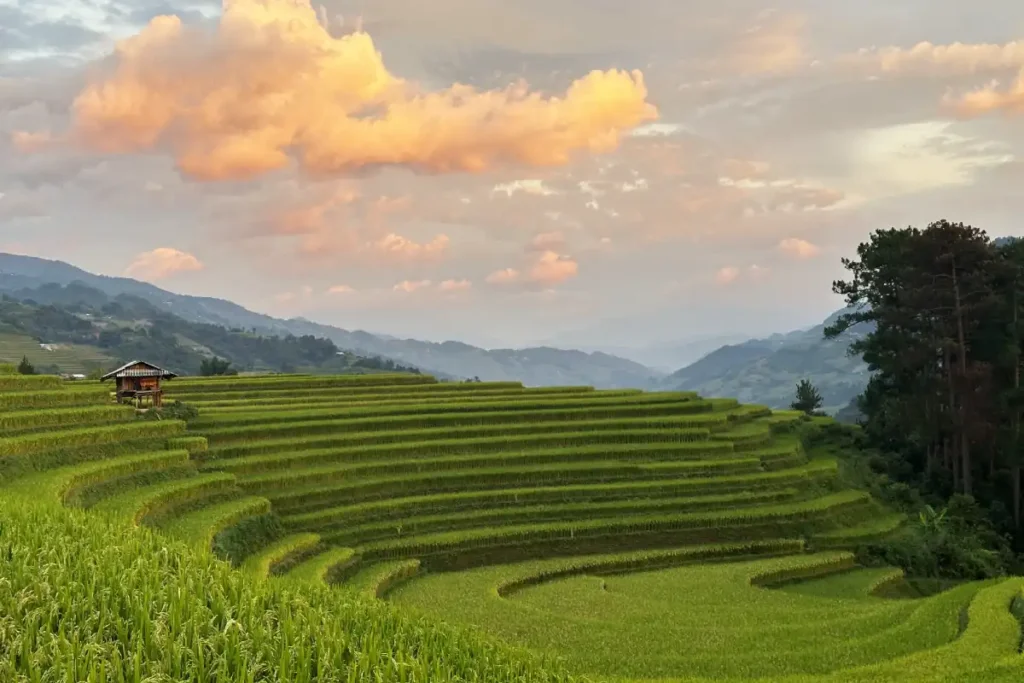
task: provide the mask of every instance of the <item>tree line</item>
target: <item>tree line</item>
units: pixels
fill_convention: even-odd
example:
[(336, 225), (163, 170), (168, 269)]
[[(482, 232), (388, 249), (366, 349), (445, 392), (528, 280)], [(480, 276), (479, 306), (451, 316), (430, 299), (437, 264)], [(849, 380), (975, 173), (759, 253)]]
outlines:
[(869, 323), (873, 331), (852, 343), (849, 352), (861, 355), (873, 374), (857, 405), (862, 417), (864, 443), (886, 454), (880, 465), (886, 478), (914, 486), (927, 501), (967, 500), (983, 512), (985, 523), (1010, 540), (1017, 553), (1024, 549), (1024, 503), (1022, 496), (1024, 457), (1024, 394), (1021, 371), (1024, 349), (1024, 241), (1015, 239), (991, 240), (982, 229), (943, 220), (921, 228), (877, 230), (858, 248), (856, 258), (841, 261), (850, 275), (833, 283), (833, 291), (843, 296), (850, 309), (824, 332), (832, 339), (857, 323)]

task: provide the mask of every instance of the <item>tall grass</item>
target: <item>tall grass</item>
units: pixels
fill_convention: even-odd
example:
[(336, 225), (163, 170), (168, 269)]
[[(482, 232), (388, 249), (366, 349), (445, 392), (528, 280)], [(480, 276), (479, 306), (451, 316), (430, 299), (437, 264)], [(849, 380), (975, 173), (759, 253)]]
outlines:
[(0, 585), (0, 681), (72, 681), (79, 683), (186, 681), (197, 683), (335, 683), (401, 681), (430, 683), (450, 681), (547, 682), (572, 680), (556, 666), (544, 667), (534, 658), (441, 623), (401, 616), (383, 604), (313, 585), (287, 588), (255, 581), (218, 560), (149, 532), (117, 524), (90, 513), (55, 510), (0, 500)]

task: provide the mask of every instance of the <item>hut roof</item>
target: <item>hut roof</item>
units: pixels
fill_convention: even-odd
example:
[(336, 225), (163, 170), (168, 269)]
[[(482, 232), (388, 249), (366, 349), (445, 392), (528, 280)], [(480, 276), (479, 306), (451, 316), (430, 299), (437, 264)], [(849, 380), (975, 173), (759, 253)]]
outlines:
[(163, 369), (150, 363), (142, 361), (133, 361), (101, 377), (101, 382), (111, 378), (128, 378), (151, 377), (158, 377), (162, 379), (170, 379), (178, 376), (174, 373)]

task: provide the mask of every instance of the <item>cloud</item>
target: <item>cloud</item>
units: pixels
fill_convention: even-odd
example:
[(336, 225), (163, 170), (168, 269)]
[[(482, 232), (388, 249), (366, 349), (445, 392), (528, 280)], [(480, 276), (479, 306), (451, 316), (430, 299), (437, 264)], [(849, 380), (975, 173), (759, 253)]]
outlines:
[(952, 103), (955, 110), (958, 114), (966, 118), (975, 117), (994, 112), (1001, 111), (1008, 115), (1017, 115), (1024, 114), (1024, 69), (1022, 69), (1019, 76), (1015, 82), (1005, 89), (1000, 89), (999, 83), (995, 81), (986, 86), (964, 94), (959, 100), (951, 100), (947, 97), (947, 103)]
[(872, 65), (887, 73), (937, 73), (942, 75), (973, 74), (982, 71), (1024, 66), (1024, 41), (1015, 41), (1002, 44), (974, 44), (957, 42), (949, 44), (934, 44), (925, 40), (909, 48), (892, 47), (863, 49), (853, 55), (843, 58), (841, 62)]
[(340, 284), (342, 285), (335, 285), (328, 288), (327, 293), (331, 295), (340, 295), (349, 294), (355, 292), (354, 288), (348, 285)]
[(736, 266), (726, 266), (719, 269), (715, 274), (714, 279), (715, 283), (721, 286), (727, 286), (732, 285), (742, 280), (748, 280), (752, 282), (759, 282), (764, 280), (770, 273), (770, 269), (756, 264), (752, 264), (742, 269)]
[(488, 284), (497, 285), (505, 285), (514, 283), (519, 281), (521, 274), (518, 270), (511, 268), (505, 268), (491, 273), (484, 279)]
[(407, 293), (411, 293), (428, 287), (432, 284), (430, 280), (423, 280), (415, 281), (405, 280), (393, 286), (393, 290)]
[(775, 10), (767, 10), (758, 15), (759, 22), (745, 31), (732, 47), (730, 58), (733, 67), (743, 74), (765, 74), (789, 72), (811, 61), (804, 48), (804, 32), (808, 18), (799, 14), (782, 14)]
[(293, 159), (313, 174), (340, 174), (383, 165), (401, 165), (434, 172), (479, 171), (505, 164), (552, 166), (566, 164), (574, 151), (607, 152), (617, 147), (622, 133), (657, 116), (639, 71), (593, 71), (573, 83), (561, 97), (545, 97), (520, 83), (502, 90), (482, 91), (458, 83), (442, 91), (425, 92), (389, 72), (368, 33), (356, 32), (334, 39), (320, 22), (308, 0), (225, 0), (221, 19), (213, 34), (184, 24), (177, 16), (157, 16), (138, 34), (118, 43), (110, 71), (89, 83), (74, 101), (72, 138), (93, 151), (108, 153), (170, 152), (185, 175), (202, 180), (246, 179), (290, 166)]
[(813, 244), (805, 240), (797, 238), (786, 238), (779, 242), (778, 247), (781, 251), (790, 256), (797, 259), (810, 259), (820, 254), (820, 248)]
[(715, 282), (720, 285), (727, 285), (731, 284), (737, 280), (740, 274), (739, 268), (732, 266), (727, 266), (719, 269), (715, 276)]
[(545, 185), (543, 181), (538, 179), (524, 179), (510, 182), (497, 184), (492, 188), (492, 192), (496, 194), (503, 192), (509, 197), (518, 192), (534, 195), (543, 196), (549, 196), (559, 194), (559, 192)]
[(126, 276), (144, 280), (160, 280), (181, 272), (190, 272), (202, 270), (205, 266), (195, 255), (172, 248), (162, 247), (150, 251), (138, 254), (133, 261), (123, 272)]
[(377, 252), (390, 257), (410, 261), (421, 261), (434, 260), (442, 256), (448, 248), (450, 241), (449, 236), (442, 234), (438, 235), (427, 243), (419, 243), (394, 233), (390, 233), (383, 238), (374, 243), (373, 247)]
[(456, 279), (449, 279), (441, 282), (438, 286), (439, 290), (443, 292), (451, 292), (466, 291), (472, 288), (472, 283), (466, 279), (454, 280)]
[(570, 257), (561, 255), (553, 251), (544, 251), (529, 273), (529, 280), (534, 283), (546, 286), (554, 286), (577, 276), (578, 272), (578, 263)]
[[(242, 209), (249, 212), (249, 218), (239, 218), (237, 208), (232, 202), (221, 213), (223, 218), (238, 225), (235, 231), (242, 239), (283, 238), (306, 263), (317, 261), (333, 265), (339, 258), (378, 263), (416, 263), (435, 262), (445, 257), (452, 241), (446, 234), (437, 234), (427, 241), (420, 242), (398, 233), (390, 226), (402, 212), (408, 213), (412, 203), (409, 196), (376, 196), (364, 187), (358, 189), (344, 184), (325, 194), (321, 191), (314, 192), (315, 198), (301, 197), (302, 188), (298, 187), (293, 191), (300, 194), (298, 201), (279, 195), (261, 199), (255, 209)], [(284, 209), (278, 205), (283, 202), (292, 203)]]
[(534, 236), (527, 248), (530, 251), (554, 251), (563, 250), (566, 246), (566, 240), (564, 234), (560, 231), (547, 232), (541, 233)]
[(11, 134), (11, 139), (12, 143), (16, 149), (22, 152), (27, 153), (35, 152), (43, 149), (52, 143), (53, 139), (50, 133), (46, 132), (38, 132), (16, 131)]
[(535, 285), (550, 287), (560, 284), (578, 275), (578, 263), (569, 256), (562, 255), (555, 251), (549, 250), (543, 252), (533, 261), (528, 270), (524, 272), (514, 268), (507, 268), (495, 271), (489, 274), (485, 280), (488, 284), (503, 286), (516, 284)]

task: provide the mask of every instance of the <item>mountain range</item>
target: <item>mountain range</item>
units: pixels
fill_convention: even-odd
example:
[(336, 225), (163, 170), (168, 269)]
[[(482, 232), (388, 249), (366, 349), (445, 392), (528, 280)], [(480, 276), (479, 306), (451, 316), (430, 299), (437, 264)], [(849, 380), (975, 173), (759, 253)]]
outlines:
[[(604, 388), (630, 388), (697, 391), (706, 396), (724, 396), (777, 408), (789, 406), (798, 380), (809, 379), (823, 395), (825, 409), (832, 413), (846, 406), (864, 388), (869, 374), (865, 363), (846, 354), (850, 341), (868, 332), (864, 326), (855, 327), (836, 340), (824, 340), (822, 330), (844, 311), (837, 311), (817, 327), (742, 341), (738, 335), (705, 336), (670, 344), (652, 345), (640, 353), (634, 348), (627, 359), (598, 349), (574, 350), (543, 346), (520, 349), (485, 349), (456, 341), (430, 342), (345, 329), (300, 318), (282, 319), (258, 313), (223, 299), (176, 294), (150, 284), (127, 278), (96, 275), (60, 261), (0, 253), (0, 294), (26, 298), (26, 293), (36, 296), (48, 286), (80, 284), (111, 297), (126, 295), (146, 300), (156, 308), (193, 323), (203, 323), (273, 335), (309, 335), (329, 339), (341, 349), (365, 356), (380, 357), (445, 378), (471, 378), (520, 381), (529, 386), (588, 385)], [(670, 374), (637, 362), (636, 358), (657, 359), (658, 366), (683, 367)]]
[(870, 332), (870, 327), (864, 324), (856, 325), (836, 339), (824, 340), (824, 329), (848, 310), (844, 309), (832, 314), (820, 324), (810, 328), (720, 347), (697, 361), (669, 375), (660, 384), (663, 389), (699, 391), (702, 395), (735, 397), (742, 402), (759, 403), (775, 408), (787, 407), (794, 397), (796, 384), (802, 379), (809, 379), (822, 394), (824, 411), (833, 413), (847, 406), (853, 398), (863, 391), (869, 377), (868, 368), (861, 358), (848, 356), (847, 349), (852, 341)]
[(253, 330), (262, 334), (313, 335), (331, 340), (340, 348), (362, 355), (382, 357), (444, 377), (521, 381), (528, 386), (563, 385), (589, 385), (605, 388), (651, 388), (665, 375), (639, 363), (602, 352), (586, 352), (545, 347), (488, 350), (455, 341), (438, 343), (376, 335), (363, 331), (352, 331), (299, 318), (281, 319), (251, 311), (237, 304), (223, 299), (176, 294), (147, 283), (128, 278), (96, 275), (63, 262), (18, 255), (0, 253), (0, 293), (11, 295), (50, 284), (67, 285), (77, 282), (113, 297), (123, 294), (138, 297), (187, 321)]

